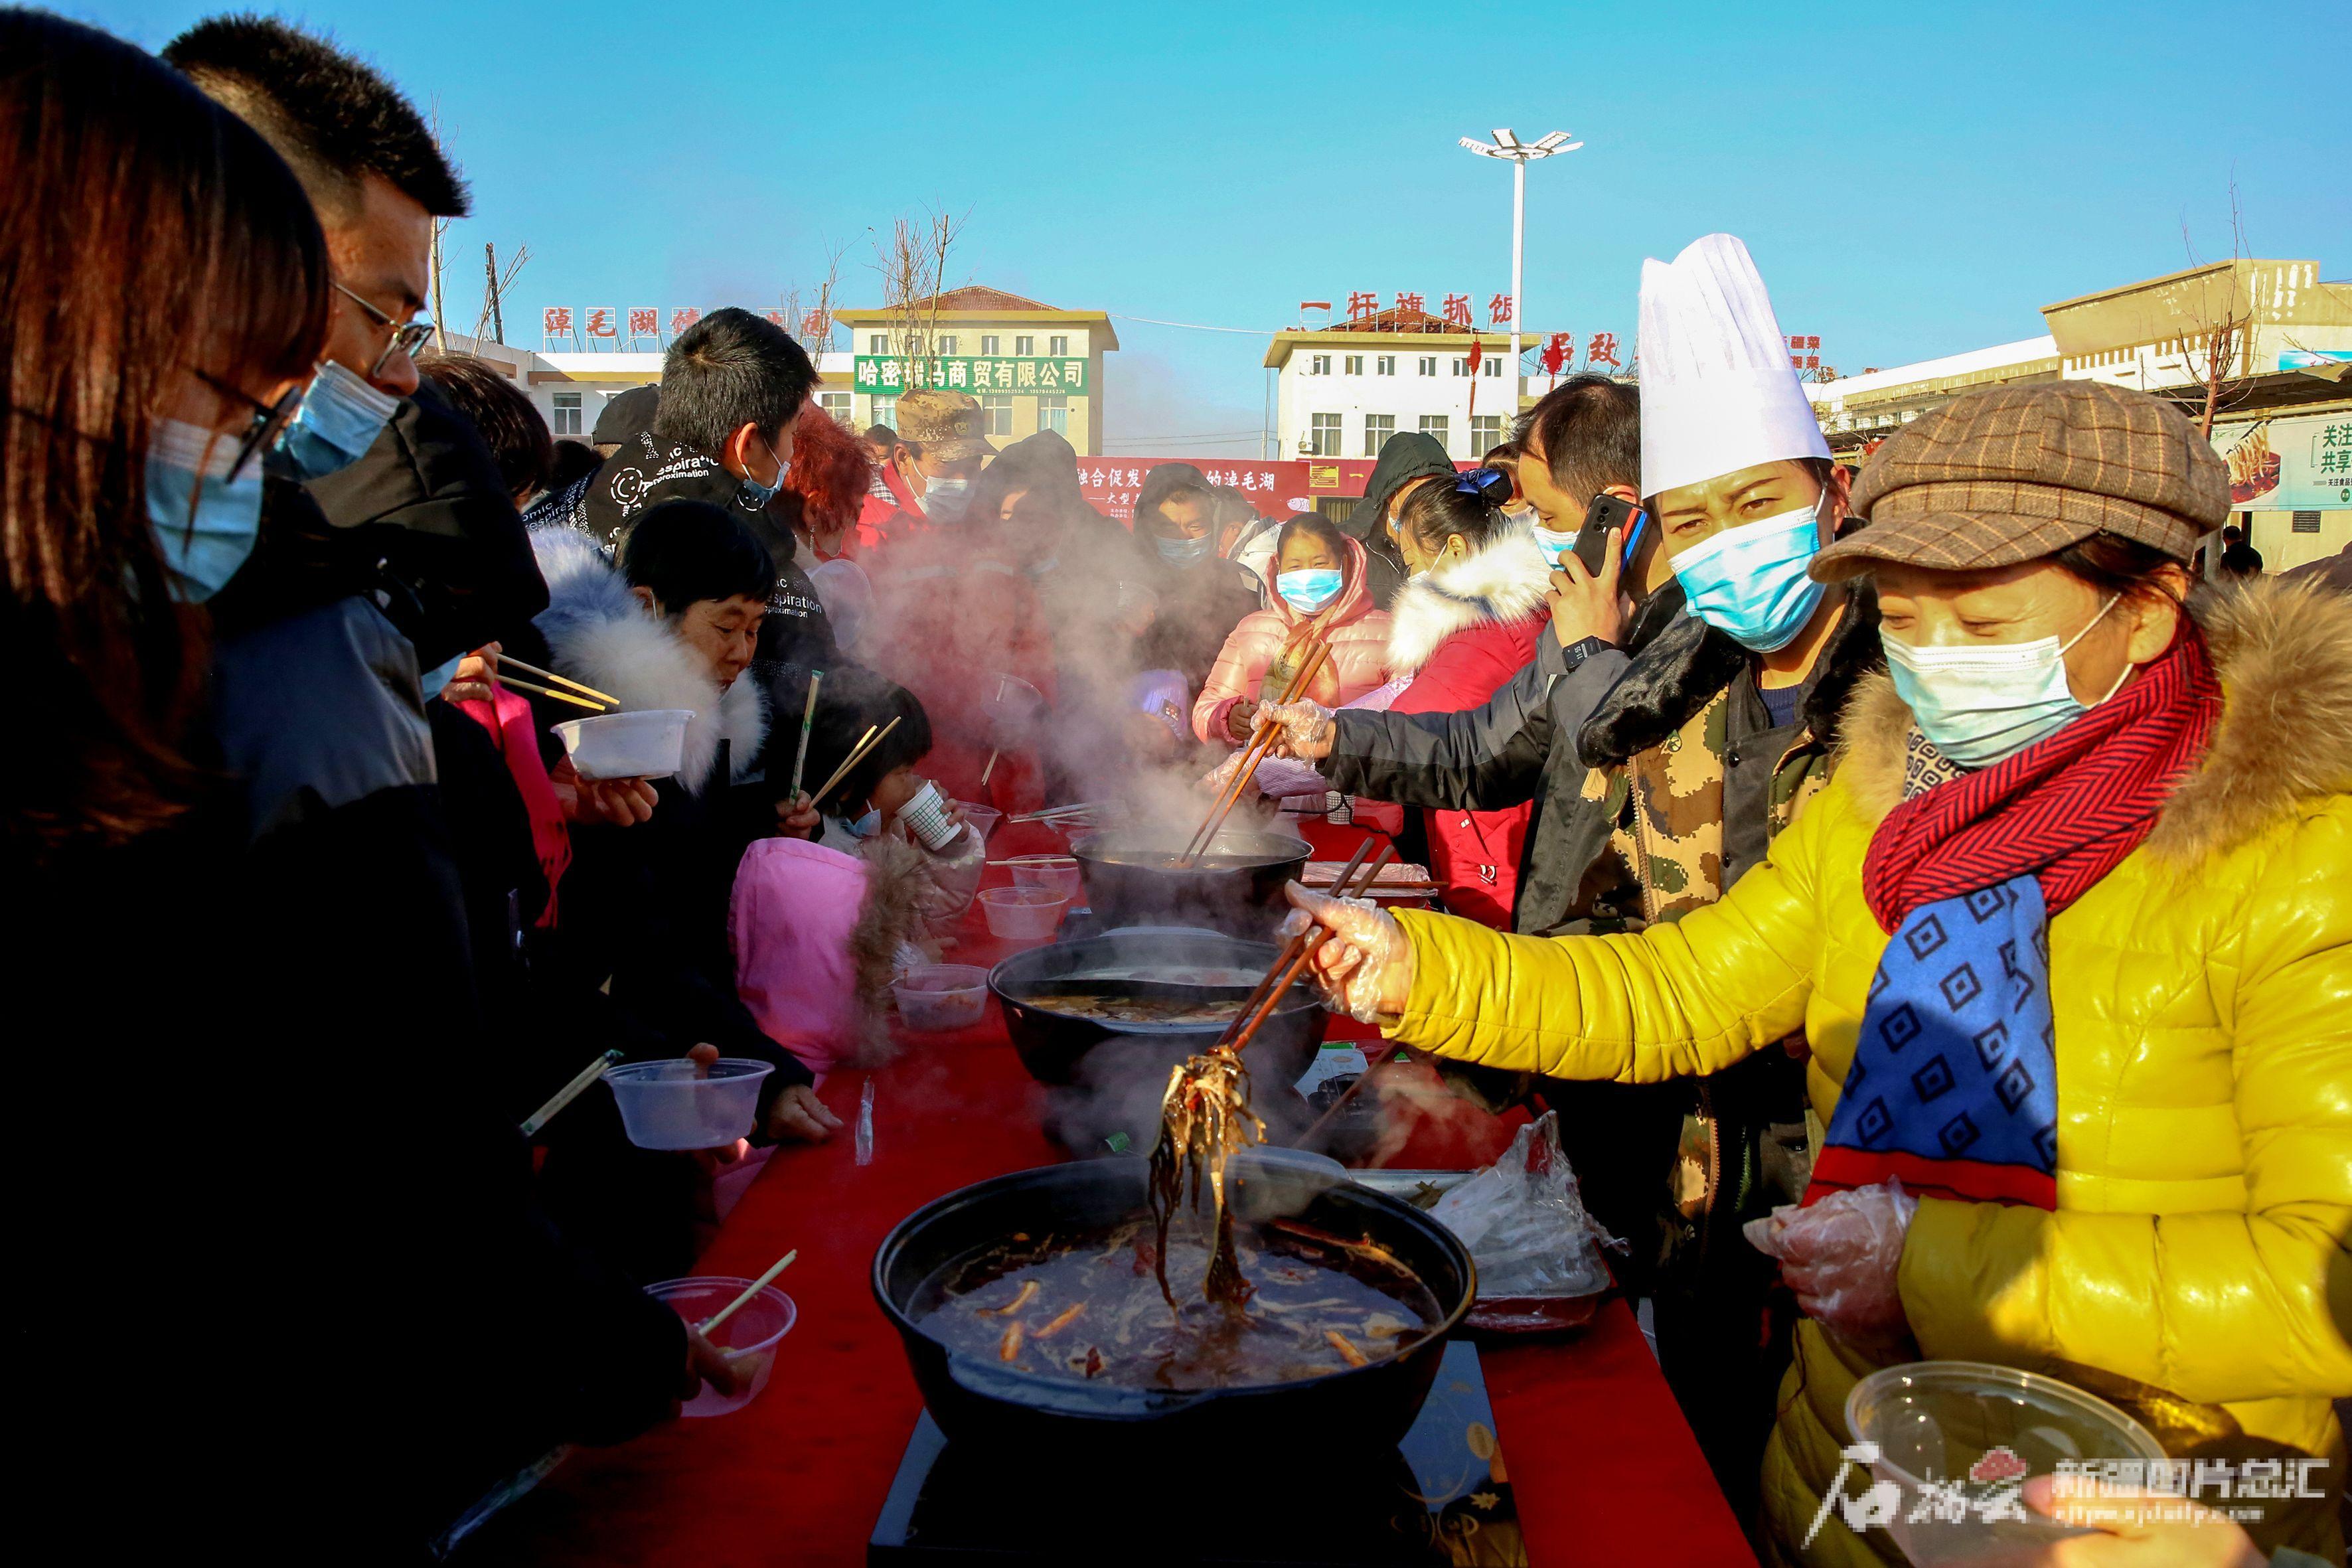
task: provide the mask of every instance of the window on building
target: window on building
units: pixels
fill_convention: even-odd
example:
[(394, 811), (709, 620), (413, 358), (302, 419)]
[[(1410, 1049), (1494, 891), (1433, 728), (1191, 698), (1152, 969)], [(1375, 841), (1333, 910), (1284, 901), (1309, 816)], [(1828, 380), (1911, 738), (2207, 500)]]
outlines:
[(2291, 515), (2291, 533), (2317, 533), (2321, 531), (2321, 516), (2319, 510), (2294, 510)]
[(1066, 437), (1068, 430), (1068, 405), (1066, 397), (1059, 395), (1045, 395), (1038, 398), (1038, 427), (1040, 431), (1048, 430)]
[(1467, 377), (1471, 372), (1466, 357), (1456, 357), (1452, 361), (1453, 374), (1457, 377)]
[(894, 396), (876, 396), (869, 399), (869, 417), (866, 423), (883, 425), (897, 429), (896, 405), (898, 399)]
[(1050, 357), (1066, 357), (1069, 353), (1069, 339), (1067, 335), (1056, 334), (1048, 337), (1048, 353)]
[(980, 338), (980, 354), (983, 357), (998, 357), (1001, 353), (1001, 337), (994, 334), (982, 334)]
[(551, 434), (557, 437), (578, 436), (583, 433), (583, 395), (579, 393), (559, 393), (552, 394), (551, 426)]
[(1419, 432), (1433, 438), (1452, 456), (1449, 430), (1450, 421), (1448, 416), (1423, 416), (1419, 418)]
[(824, 412), (846, 428), (852, 423), (851, 395), (846, 392), (824, 392), (820, 394), (820, 405)]
[(1035, 353), (1034, 337), (1031, 335), (1015, 335), (1013, 353), (1017, 357), (1034, 357)]
[(958, 352), (958, 337), (953, 334), (941, 334), (937, 338), (935, 352), (938, 356), (955, 356)]
[(1391, 376), (1395, 374), (1396, 365), (1396, 355), (1379, 355), (1375, 362), (1375, 371), (1378, 375)]
[(991, 437), (1010, 437), (1013, 433), (1013, 398), (1009, 395), (983, 395), (980, 400), (984, 417), (984, 433)]
[(1341, 455), (1341, 415), (1335, 414), (1315, 414), (1310, 416), (1310, 436), (1313, 456), (1336, 458)]
[(1418, 374), (1423, 376), (1434, 376), (1437, 373), (1437, 358), (1433, 356), (1421, 356), (1418, 361)]
[(1344, 363), (1345, 374), (1351, 375), (1361, 375), (1364, 372), (1364, 355), (1347, 355)]
[(1499, 378), (1503, 372), (1502, 357), (1490, 355), (1486, 357), (1483, 363), (1484, 374)]
[(1310, 356), (1308, 374), (1315, 375), (1328, 375), (1331, 374), (1331, 356), (1325, 353)]
[(1496, 415), (1476, 415), (1470, 417), (1470, 427), (1472, 456), (1482, 457), (1486, 452), (1504, 442), (1504, 416)]
[(1365, 419), (1365, 443), (1363, 456), (1377, 458), (1381, 449), (1395, 434), (1395, 416), (1389, 415), (1368, 415)]
[(888, 338), (886, 332), (876, 332), (868, 334), (867, 354), (877, 356), (886, 355), (888, 352)]

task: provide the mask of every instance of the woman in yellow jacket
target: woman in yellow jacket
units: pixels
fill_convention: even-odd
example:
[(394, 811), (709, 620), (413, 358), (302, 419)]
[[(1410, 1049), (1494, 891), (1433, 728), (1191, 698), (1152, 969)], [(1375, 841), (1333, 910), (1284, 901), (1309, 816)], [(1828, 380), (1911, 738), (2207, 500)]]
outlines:
[(2057, 1376), (2125, 1406), (2178, 1458), (2326, 1462), (2243, 1472), (2304, 1496), (2232, 1499), (2263, 1512), (2253, 1536), (2336, 1558), (2345, 1441), (2328, 1405), (2352, 1385), (2352, 598), (2261, 585), (2195, 596), (2182, 562), (2229, 508), (2220, 461), (2178, 411), (2141, 394), (2078, 383), (1982, 392), (1919, 420), (1880, 450), (1854, 489), (1868, 525), (1820, 552), (1814, 576), (1874, 573), (1891, 671), (1856, 694), (1835, 779), (1721, 903), (1633, 935), (1544, 940), (1292, 893), (1331, 934), (1316, 958), (1327, 991), (1402, 1044), (1508, 1069), (1637, 1082), (1714, 1071), (1802, 1027), (1821, 1138), (1808, 1206), (1894, 1178), (1903, 1184), (1908, 1233), (1831, 1276), (1787, 1251), (1783, 1269), (1807, 1311), (1762, 1476), (1767, 1536), (1783, 1558), (1849, 1565), (1895, 1557), (1890, 1540), (1851, 1533), (1835, 1511), (1804, 1546), (1838, 1467), (1847, 1392), (1874, 1365), (1922, 1357), (1993, 1361)]

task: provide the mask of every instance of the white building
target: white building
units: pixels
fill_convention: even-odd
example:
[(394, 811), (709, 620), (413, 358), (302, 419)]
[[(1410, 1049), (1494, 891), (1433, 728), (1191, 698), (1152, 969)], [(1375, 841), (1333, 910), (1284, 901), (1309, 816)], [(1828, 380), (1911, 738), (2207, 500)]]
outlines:
[[(1472, 331), (1417, 310), (1391, 310), (1361, 323), (1336, 322), (1321, 330), (1287, 330), (1276, 333), (1262, 363), (1276, 373), (1276, 458), (1374, 458), (1391, 436), (1416, 431), (1435, 437), (1455, 460), (1474, 460), (1502, 441), (1518, 411), (1522, 380), (1508, 374), (1509, 335), (1507, 331)], [(1474, 374), (1470, 359), (1473, 342), (1479, 345), (1480, 363)]]
[[(660, 383), (665, 354), (656, 352), (543, 352), (451, 333), (446, 342), (448, 351), (476, 355), (499, 367), (525, 391), (556, 438), (591, 439), (599, 416), (612, 398), (633, 388)], [(816, 357), (821, 380), (816, 396), (821, 406), (846, 425), (851, 421), (851, 354), (829, 352)]]

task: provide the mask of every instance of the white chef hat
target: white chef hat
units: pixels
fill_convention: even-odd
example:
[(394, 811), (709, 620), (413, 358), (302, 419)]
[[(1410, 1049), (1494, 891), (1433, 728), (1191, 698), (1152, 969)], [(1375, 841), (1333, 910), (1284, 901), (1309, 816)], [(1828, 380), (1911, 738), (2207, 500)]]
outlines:
[(1640, 289), (1638, 354), (1641, 396), (1642, 488), (1644, 497), (1772, 460), (1829, 456), (1829, 449), (1795, 371), (1762, 281), (1743, 242), (1729, 234), (1712, 234), (1692, 243), (1670, 263), (1644, 259)]

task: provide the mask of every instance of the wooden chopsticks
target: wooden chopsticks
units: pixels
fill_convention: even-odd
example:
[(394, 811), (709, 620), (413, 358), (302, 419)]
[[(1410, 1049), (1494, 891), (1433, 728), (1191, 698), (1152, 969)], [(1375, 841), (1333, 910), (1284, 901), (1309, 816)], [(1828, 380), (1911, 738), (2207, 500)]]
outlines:
[[(495, 658), (501, 669), (500, 679), (505, 684), (596, 710), (618, 710), (622, 706), (620, 700), (567, 677), (513, 658), (501, 651)], [(517, 679), (506, 672), (510, 669), (521, 671), (551, 684), (540, 685)]]
[[(1270, 747), (1280, 725), (1261, 719), (1233, 779), (1224, 786), (1202, 827), (1188, 841), (1187, 847), (1176, 863), (1188, 866), (1209, 849)], [(1309, 689), (1330, 654), (1330, 644), (1318, 640), (1286, 685), (1279, 701), (1289, 703)]]
[[(1323, 926), (1310, 922), (1305, 931), (1291, 939), (1228, 1031), (1230, 1038), (1220, 1041), (1218, 1048), (1237, 1055), (1245, 1048), (1303, 971), (1326, 935)], [(1349, 897), (1369, 891), (1381, 870), (1394, 857), (1394, 846), (1384, 843), (1363, 873), (1352, 893), (1347, 887), (1347, 876), (1358, 868), (1370, 842), (1367, 839), (1334, 884), (1335, 896)]]
[(822, 803), (858, 764), (873, 750), (898, 725), (901, 717), (894, 717), (877, 731), (871, 726), (835, 771), (811, 797), (814, 802)]

